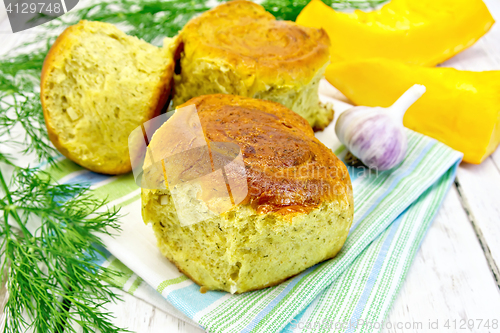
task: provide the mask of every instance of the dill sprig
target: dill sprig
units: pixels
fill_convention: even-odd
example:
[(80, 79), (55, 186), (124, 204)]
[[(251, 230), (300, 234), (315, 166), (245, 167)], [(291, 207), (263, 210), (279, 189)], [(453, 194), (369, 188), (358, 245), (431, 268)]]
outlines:
[(115, 271), (98, 266), (95, 262), (101, 253), (98, 246), (103, 244), (97, 234), (110, 234), (119, 230), (117, 211), (104, 209), (105, 202), (93, 198), (86, 185), (56, 184), (47, 173), (31, 168), (20, 168), (16, 167), (11, 181), (9, 185), (0, 171), (0, 187), (5, 194), (0, 199), (0, 235), (1, 243), (0, 248), (3, 255), (0, 276), (8, 269), (7, 289), (9, 296), (6, 306), (7, 323), (5, 332), (23, 332), (30, 328), (37, 332), (76, 332), (68, 323), (79, 323), (84, 332), (116, 332), (120, 331), (110, 322), (111, 314), (102, 310), (105, 304), (118, 299), (116, 295), (104, 281), (112, 280), (117, 275)]
[[(22, 91), (15, 92), (11, 90), (6, 92), (0, 91), (0, 137), (10, 137), (10, 139), (3, 144), (13, 146), (19, 149), (22, 155), (30, 154), (34, 153), (39, 161), (47, 161), (52, 162), (57, 152), (53, 146), (49, 143), (48, 135), (46, 130), (42, 111), (41, 107), (39, 94)], [(22, 131), (15, 131), (22, 135), (12, 135), (12, 133), (18, 126), (22, 127)]]
[[(111, 314), (103, 310), (106, 303), (119, 299), (105, 281), (112, 281), (117, 273), (94, 263), (101, 254), (99, 234), (108, 234), (119, 231), (117, 211), (105, 209), (106, 202), (94, 198), (88, 186), (76, 184), (70, 185), (58, 184), (46, 173), (36, 168), (23, 168), (16, 165), (17, 157), (0, 152), (0, 162), (14, 168), (12, 179), (8, 183), (0, 168), (0, 279), (7, 272), (7, 286), (9, 297), (6, 307), (7, 319), (5, 333), (23, 332), (29, 329), (40, 333), (63, 332), (75, 332), (73, 324), (79, 324), (83, 332), (115, 332), (122, 331), (111, 323)], [(44, 24), (45, 32), (8, 53), (0, 61), (0, 148), (4, 145), (14, 146), (20, 155), (34, 154), (39, 161), (47, 161), (53, 164), (56, 151), (49, 141), (44, 122), (39, 93), (40, 74), (44, 59), (56, 37), (56, 32), (83, 19), (125, 24), (127, 33), (154, 44), (159, 45), (164, 36), (174, 36), (190, 18), (210, 8), (206, 0), (112, 0), (92, 4)], [(294, 20), (310, 0), (265, 0), (260, 4), (279, 19)], [(336, 9), (354, 8), (369, 9), (386, 0), (323, 0)], [(213, 6), (225, 0), (210, 1)]]

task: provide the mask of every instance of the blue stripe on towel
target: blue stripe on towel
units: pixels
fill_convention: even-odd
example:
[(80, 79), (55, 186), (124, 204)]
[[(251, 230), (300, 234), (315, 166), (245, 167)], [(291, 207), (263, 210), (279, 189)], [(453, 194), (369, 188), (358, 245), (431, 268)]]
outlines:
[(175, 290), (169, 293), (166, 298), (176, 307), (182, 311), (186, 315), (193, 320), (194, 315), (199, 312), (206, 308), (227, 294), (226, 292), (216, 291), (208, 291), (204, 294), (200, 293), (200, 287), (196, 284), (193, 283), (183, 288)]
[[(392, 242), (395, 236), (399, 226), (403, 220), (404, 212), (398, 218), (390, 227), (389, 226), (390, 230), (388, 235), (384, 242), (372, 269), (362, 294), (357, 304), (349, 323), (353, 323), (357, 323), (363, 312), (366, 304), (376, 281), (379, 273), (383, 265)], [(356, 329), (356, 324), (354, 326), (350, 326), (346, 332), (351, 333)]]
[(262, 320), (264, 316), (268, 314), (286, 295), (288, 295), (291, 290), (301, 281), (304, 276), (308, 274), (314, 270), (316, 266), (312, 266), (298, 275), (290, 281), (286, 287), (263, 309), (259, 312), (255, 318), (240, 332), (243, 333), (247, 333), (254, 329), (257, 324)]
[(85, 171), (82, 173), (80, 173), (75, 176), (70, 178), (65, 181), (64, 180), (64, 184), (84, 184), (93, 185), (106, 180), (113, 176), (110, 176), (96, 173), (89, 171)]

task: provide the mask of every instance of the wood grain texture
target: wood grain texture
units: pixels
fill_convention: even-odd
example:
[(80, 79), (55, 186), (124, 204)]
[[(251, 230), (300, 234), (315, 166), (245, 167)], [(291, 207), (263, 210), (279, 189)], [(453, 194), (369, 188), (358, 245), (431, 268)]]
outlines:
[(495, 275), (498, 286), (500, 287), (500, 206), (500, 172), (491, 156), (479, 165), (475, 165), (463, 163), (458, 170), (456, 182), (463, 205), (467, 212), (471, 223), (484, 251), (489, 263), (491, 269)]
[[(119, 327), (127, 329), (133, 332), (144, 333), (201, 333), (205, 331), (199, 327), (195, 327), (187, 323), (172, 316), (148, 303), (118, 289), (113, 289), (123, 300), (123, 302), (113, 303), (108, 304), (105, 309), (114, 315), (113, 323)], [(76, 329), (77, 333), (82, 333), (82, 328), (73, 323), (73, 327)]]
[[(443, 326), (446, 320), (477, 319), (488, 319), (498, 318), (498, 309), (500, 309), (500, 290), (496, 288), (494, 278), (488, 266), (486, 259), (465, 211), (461, 205), (457, 189), (452, 187), (445, 200), (416, 257), (386, 321), (393, 323), (399, 322), (412, 323), (412, 329), (404, 329), (404, 332), (440, 332), (444, 331), (485, 332), (489, 331), (484, 329), (445, 330)], [(429, 320), (432, 322), (439, 321), (441, 329), (437, 330), (428, 329)], [(382, 331), (388, 333), (403, 332), (399, 329), (386, 329)], [(415, 329), (413, 323), (422, 323), (422, 329)]]
[(127, 328), (135, 332), (153, 333), (157, 332), (196, 333), (203, 332), (202, 328), (196, 328), (191, 325), (177, 319), (160, 310), (149, 304), (121, 291), (118, 291), (123, 298), (124, 302), (109, 305), (108, 310), (114, 313), (116, 317), (114, 321), (117, 326)]

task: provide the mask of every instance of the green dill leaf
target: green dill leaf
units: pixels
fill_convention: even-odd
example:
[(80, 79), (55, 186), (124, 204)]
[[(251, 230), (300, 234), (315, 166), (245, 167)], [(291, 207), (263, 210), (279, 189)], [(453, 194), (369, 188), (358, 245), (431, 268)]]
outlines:
[[(119, 273), (96, 264), (99, 255), (103, 255), (99, 249), (103, 244), (98, 234), (113, 234), (119, 231), (118, 214), (116, 210), (104, 209), (105, 202), (92, 197), (88, 186), (75, 184), (55, 184), (48, 174), (33, 168), (16, 168), (9, 187), (0, 171), (0, 184), (5, 195), (0, 201), (0, 210), (3, 214), (0, 226), (1, 252), (5, 255), (0, 271), (0, 276), (8, 269), (7, 289), (9, 296), (6, 306), (7, 321), (6, 332), (23, 332), (30, 326), (37, 332), (60, 332), (62, 327), (67, 332), (72, 332), (68, 322), (78, 322), (82, 327), (84, 332), (120, 332), (111, 322), (111, 314), (102, 310), (105, 304), (120, 299), (105, 281), (113, 280)], [(35, 228), (29, 227), (29, 220), (39, 220), (39, 226)]]
[(13, 130), (15, 126), (21, 126), (24, 136), (20, 138), (12, 138), (3, 144), (19, 147), (21, 154), (29, 154), (33, 153), (37, 155), (38, 160), (52, 162), (57, 153), (56, 149), (50, 144), (44, 121), (39, 94), (35, 93), (28, 93), (22, 91), (15, 93), (11, 91), (5, 92), (0, 91), (0, 136), (8, 136)]

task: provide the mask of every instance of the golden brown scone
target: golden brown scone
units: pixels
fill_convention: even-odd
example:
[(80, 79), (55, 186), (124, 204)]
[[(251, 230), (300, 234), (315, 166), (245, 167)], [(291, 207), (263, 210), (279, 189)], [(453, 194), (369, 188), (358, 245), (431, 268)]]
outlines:
[[(352, 188), (349, 175), (345, 166), (331, 151), (316, 139), (311, 128), (303, 118), (280, 104), (273, 102), (231, 95), (216, 94), (197, 97), (192, 99), (179, 107), (176, 114), (189, 111), (179, 109), (192, 104), (196, 106), (203, 131), (207, 142), (235, 143), (241, 149), (248, 188), (248, 193), (244, 200), (221, 214), (211, 215), (205, 221), (185, 226), (181, 225), (175, 206), (202, 213), (212, 204), (211, 200), (203, 200), (205, 193), (197, 188), (191, 188), (188, 195), (173, 198), (171, 182), (166, 189), (142, 189), (142, 215), (145, 223), (152, 223), (162, 253), (196, 283), (209, 289), (239, 293), (271, 286), (299, 273), (307, 268), (336, 255), (344, 243), (353, 220), (353, 205)], [(149, 147), (155, 152), (178, 145), (173, 134), (168, 132), (171, 118), (154, 134)], [(185, 170), (178, 170), (180, 175), (190, 170), (190, 165), (185, 165)], [(215, 160), (215, 153), (213, 148), (210, 156)]]
[(250, 1), (236, 0), (218, 6), (189, 21), (180, 33), (179, 61), (176, 72), (173, 102), (174, 106), (181, 104), (193, 97), (208, 94), (223, 93), (251, 97), (279, 102), (304, 117), (315, 130), (322, 130), (333, 120), (333, 111), (330, 107), (321, 105), (318, 98), (318, 86), (329, 59), (329, 39), (325, 31), (301, 26), (289, 21), (278, 21), (261, 6)]
[(120, 174), (132, 171), (128, 149), (128, 137), (131, 131), (146, 121), (160, 114), (169, 97), (174, 64), (172, 52), (168, 47), (159, 48), (124, 33), (111, 24), (98, 22), (82, 21), (76, 25), (68, 27), (58, 38), (50, 50), (44, 62), (41, 80), (41, 100), (48, 133), (51, 141), (61, 153), (73, 161), (92, 171), (107, 174)]

